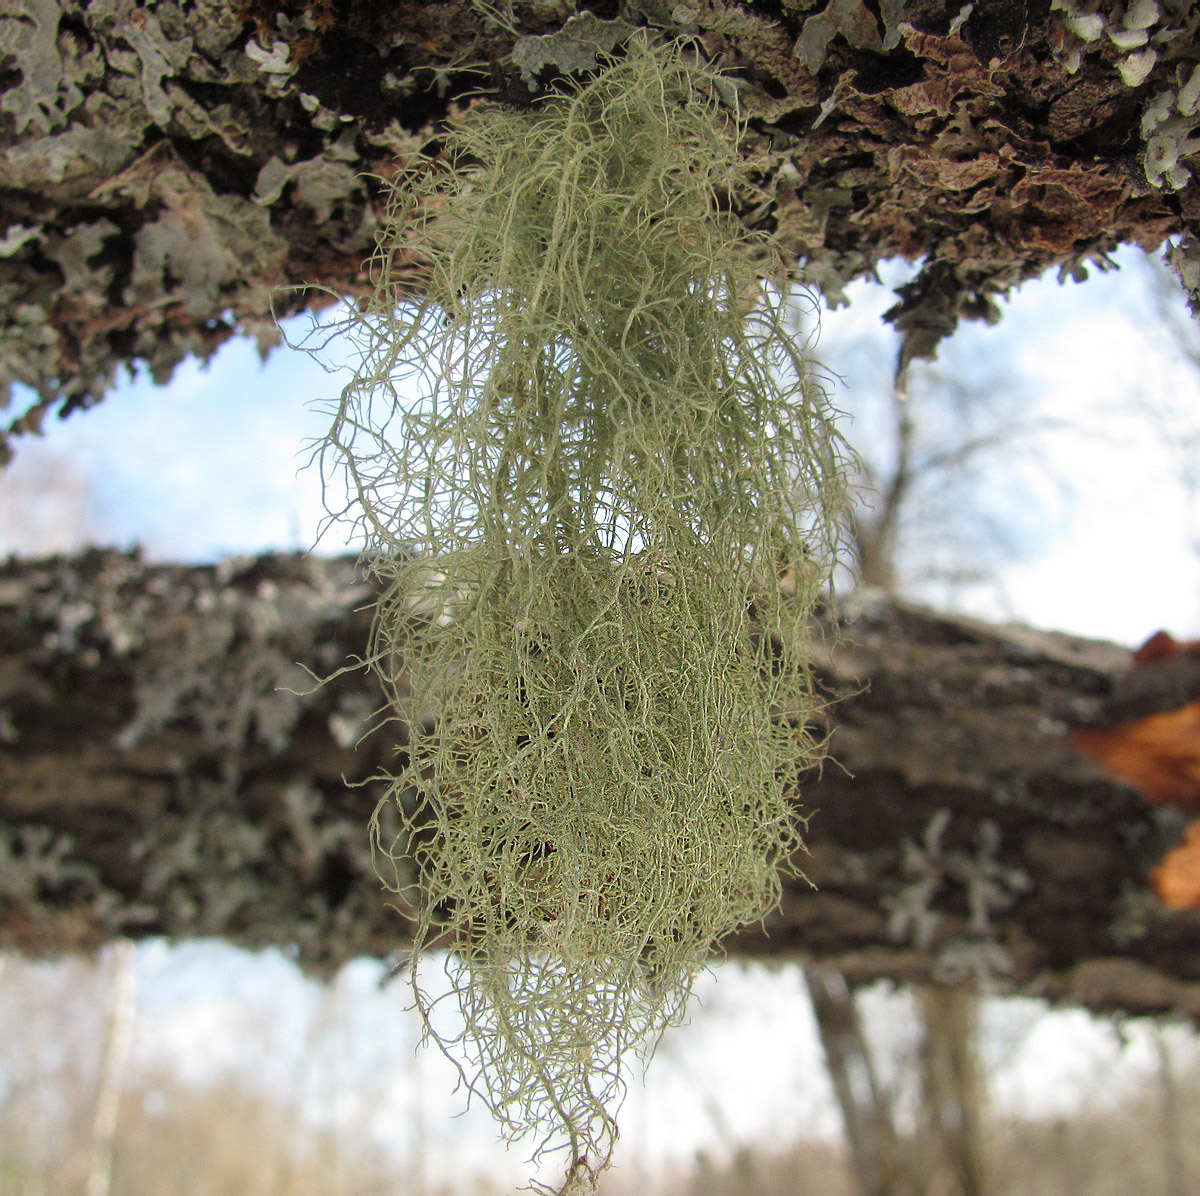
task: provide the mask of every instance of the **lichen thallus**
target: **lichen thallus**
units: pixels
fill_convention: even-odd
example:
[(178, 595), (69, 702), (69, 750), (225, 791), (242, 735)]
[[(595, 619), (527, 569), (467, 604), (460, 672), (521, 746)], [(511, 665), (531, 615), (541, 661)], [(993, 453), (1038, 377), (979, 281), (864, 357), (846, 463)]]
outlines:
[(680, 1018), (693, 978), (725, 935), (771, 911), (800, 842), (791, 791), (796, 772), (819, 757), (804, 626), (828, 582), (843, 494), (844, 456), (825, 398), (787, 321), (787, 277), (767, 239), (749, 233), (727, 209), (752, 178), (738, 147), (744, 131), (719, 100), (716, 74), (681, 47), (635, 40), (591, 79), (523, 111), (481, 101), (460, 116), (431, 155), (397, 175), (373, 267), (374, 294), (351, 315), (362, 361), (337, 403), (321, 464), (345, 471), (369, 545), (366, 566), (381, 588), (369, 659), (407, 736), (385, 798), (399, 806), (400, 835), (375, 834), (381, 862), (405, 856), (418, 877), (416, 945), (448, 949), (449, 994), (436, 1000), (412, 971), (417, 1005), (435, 1037), (512, 1137), (535, 1131), (544, 1150), (567, 1151), (566, 1188), (587, 1189), (611, 1156), (624, 1061)]

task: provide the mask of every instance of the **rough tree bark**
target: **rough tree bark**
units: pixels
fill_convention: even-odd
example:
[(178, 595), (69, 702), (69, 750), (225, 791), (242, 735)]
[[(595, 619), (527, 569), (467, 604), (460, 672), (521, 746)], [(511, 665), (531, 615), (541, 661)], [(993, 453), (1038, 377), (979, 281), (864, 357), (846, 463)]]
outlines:
[[(381, 789), (371, 778), (403, 749), (403, 727), (370, 728), (377, 699), (365, 674), (352, 671), (315, 690), (308, 671), (329, 674), (365, 647), (370, 595), (349, 561), (290, 556), (226, 562), (215, 567), (145, 566), (129, 556), (98, 551), (78, 558), (0, 566), (0, 946), (41, 953), (94, 946), (116, 935), (216, 935), (245, 946), (277, 945), (324, 970), (360, 953), (388, 956), (403, 948), (409, 923), (372, 872), (367, 826)], [(948, 617), (867, 594), (843, 606), (838, 638), (824, 625), (817, 673), (831, 696), (831, 761), (799, 782), (798, 811), (808, 817), (807, 881), (789, 880), (780, 912), (729, 942), (729, 951), (761, 958), (805, 958), (839, 969), (850, 981), (977, 979), (996, 988), (1131, 1012), (1178, 1010), (1200, 1017), (1200, 913), (1163, 910), (1147, 887), (1148, 870), (1178, 834), (1179, 824), (1075, 753), (1067, 727), (1137, 717), (1200, 696), (1200, 664), (1180, 659), (1126, 673), (1129, 653), (1113, 645)]]
[[(314, 283), (346, 296), (363, 292), (384, 180), (434, 136), (438, 123), (482, 88), (523, 104), (566, 74), (585, 72), (636, 29), (689, 38), (730, 73), (729, 98), (751, 122), (745, 148), (759, 163), (759, 193), (729, 197), (748, 225), (773, 231), (829, 298), (887, 257), (925, 258), (919, 278), (902, 288), (891, 318), (907, 333), (906, 356), (929, 353), (961, 316), (992, 316), (994, 295), (1054, 264), (1077, 276), (1123, 241), (1154, 249), (1169, 235), (1196, 231), (1200, 191), (1189, 169), (1196, 99), (1190, 86), (1200, 8), (1170, 0), (1070, 0), (693, 0), (684, 5), (658, 0), (298, 0), (272, 5), (258, 0), (0, 0), (0, 396), (10, 380), (25, 384), (8, 421), (12, 432), (35, 430), (48, 414), (98, 402), (121, 365), (141, 363), (163, 380), (188, 353), (207, 355), (238, 329), (272, 340), (272, 288)], [(1173, 258), (1194, 296), (1200, 265), (1187, 240)], [(281, 314), (329, 299), (312, 290), (274, 295)]]

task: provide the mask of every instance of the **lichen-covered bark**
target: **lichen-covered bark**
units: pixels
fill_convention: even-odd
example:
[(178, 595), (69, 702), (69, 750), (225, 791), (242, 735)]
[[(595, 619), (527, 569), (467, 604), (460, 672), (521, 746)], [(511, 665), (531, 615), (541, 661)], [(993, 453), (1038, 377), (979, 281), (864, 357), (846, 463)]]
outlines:
[[(371, 777), (403, 751), (403, 726), (371, 727), (376, 698), (364, 672), (350, 672), (314, 689), (308, 670), (328, 675), (365, 647), (370, 595), (349, 562), (286, 557), (226, 562), (215, 567), (144, 566), (130, 556), (97, 552), (78, 558), (0, 566), (0, 945), (37, 953), (90, 947), (115, 935), (219, 935), (237, 944), (293, 947), (308, 965), (325, 969), (359, 953), (386, 955), (404, 948), (410, 923), (373, 874), (367, 826), (381, 789)], [(831, 761), (799, 782), (798, 811), (808, 817), (807, 882), (789, 881), (779, 914), (727, 944), (734, 954), (819, 959), (855, 979), (980, 979), (998, 987), (1133, 1011), (1176, 1009), (1200, 1015), (1200, 913), (1165, 911), (1147, 889), (1148, 872), (1181, 825), (1101, 773), (1070, 746), (1068, 726), (1119, 720), (1200, 696), (1200, 671), (1170, 661), (1157, 690), (1153, 665), (1127, 678), (1128, 653), (1114, 646), (1019, 628), (996, 628), (866, 596), (843, 607), (838, 638), (823, 630), (817, 670), (831, 697)]]
[[(347, 296), (363, 292), (384, 179), (428, 142), (440, 121), (482, 87), (520, 104), (568, 74), (583, 72), (637, 29), (692, 38), (730, 74), (729, 100), (751, 119), (745, 150), (760, 163), (761, 194), (734, 198), (748, 224), (773, 231), (830, 297), (885, 257), (927, 258), (894, 310), (911, 354), (929, 352), (961, 315), (989, 315), (992, 295), (1056, 263), (1075, 273), (1123, 241), (1154, 248), (1170, 234), (1196, 231), (1200, 191), (1190, 170), (1196, 102), (1191, 74), (1200, 9), (1172, 0), (1158, 2), (1049, 0), (688, 0), (441, 0), (298, 0), (281, 6), (252, 0), (0, 0), (0, 384), (24, 383), (6, 421), (16, 431), (35, 429), (50, 411), (85, 407), (100, 399), (121, 365), (143, 363), (161, 379), (188, 353), (206, 355), (239, 328), (271, 342), (274, 288), (308, 283)], [(278, 314), (329, 299), (326, 291), (275, 293)], [(1200, 259), (1185, 242), (1174, 259), (1186, 283), (1200, 289)]]

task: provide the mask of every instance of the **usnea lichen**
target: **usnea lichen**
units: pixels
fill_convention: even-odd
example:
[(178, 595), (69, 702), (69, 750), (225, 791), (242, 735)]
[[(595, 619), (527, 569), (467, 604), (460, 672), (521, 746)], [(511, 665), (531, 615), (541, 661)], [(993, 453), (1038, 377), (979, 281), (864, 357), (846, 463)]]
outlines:
[[(735, 123), (717, 100), (717, 76), (674, 48), (637, 41), (589, 81), (523, 112), (480, 102), (447, 133), (440, 152), (399, 175), (375, 262), (375, 295), (351, 320), (362, 360), (341, 396), (322, 457), (326, 470), (345, 470), (370, 547), (367, 564), (382, 586), (370, 659), (408, 736), (389, 791), (404, 815), (403, 835), (379, 849), (415, 860), (420, 878), (418, 946), (449, 950), (449, 1017), (412, 974), (425, 1022), (512, 1136), (536, 1132), (543, 1148), (567, 1150), (566, 1188), (586, 1188), (611, 1155), (624, 1060), (680, 1017), (693, 977), (725, 934), (770, 912), (800, 839), (790, 793), (796, 771), (818, 757), (802, 626), (825, 585), (836, 532), (843, 469), (825, 401), (788, 326), (783, 275), (769, 276), (770, 251), (721, 208), (729, 192), (748, 185)], [(413, 300), (409, 267), (422, 275), (422, 298)]]

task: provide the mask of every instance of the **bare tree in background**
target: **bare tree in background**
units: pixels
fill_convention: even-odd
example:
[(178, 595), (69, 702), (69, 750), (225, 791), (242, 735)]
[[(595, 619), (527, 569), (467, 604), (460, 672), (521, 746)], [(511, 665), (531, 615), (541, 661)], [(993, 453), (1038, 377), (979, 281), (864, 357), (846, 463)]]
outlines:
[[(1136, 397), (1133, 414), (1152, 429), (1169, 455), (1177, 479), (1182, 488), (1192, 552), (1200, 560), (1200, 414), (1190, 396), (1182, 395), (1172, 388), (1144, 386)], [(1168, 354), (1183, 360), (1200, 380), (1200, 325), (1186, 308), (1178, 279), (1163, 258), (1147, 256), (1144, 260), (1152, 306), (1152, 318), (1147, 322), (1146, 331), (1160, 340)]]
[(134, 943), (124, 938), (114, 945), (112, 953), (112, 994), (106, 1047), (93, 1120), (91, 1156), (86, 1187), (86, 1196), (110, 1196), (112, 1190), (123, 1085), (133, 1039), (135, 1011), (136, 981)]
[(842, 1115), (850, 1166), (860, 1196), (918, 1196), (901, 1156), (900, 1144), (887, 1097), (881, 1085), (853, 992), (839, 971), (812, 965), (805, 967), (805, 977), (834, 1092)]
[(1038, 448), (1041, 435), (1059, 424), (1038, 413), (1035, 398), (1006, 360), (979, 350), (962, 336), (944, 342), (939, 363), (913, 362), (896, 375), (901, 338), (880, 327), (877, 333), (832, 346), (834, 368), (854, 362), (854, 378), (847, 388), (848, 436), (859, 455), (858, 498), (848, 529), (854, 583), (898, 596), (950, 605), (968, 586), (994, 585), (1001, 566), (1029, 555), (1039, 547), (1047, 514), (1031, 483), (1034, 474), (1050, 474)]
[(923, 986), (917, 990), (922, 1031), (919, 1071), (921, 1134), (924, 1148), (917, 1157), (924, 1185), (921, 1190), (929, 1196), (986, 1196), (992, 1190), (988, 1183), (983, 1152), (983, 1122), (986, 1111), (987, 1093), (978, 1047), (979, 996), (974, 989), (963, 984), (943, 987)]

